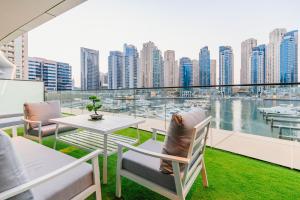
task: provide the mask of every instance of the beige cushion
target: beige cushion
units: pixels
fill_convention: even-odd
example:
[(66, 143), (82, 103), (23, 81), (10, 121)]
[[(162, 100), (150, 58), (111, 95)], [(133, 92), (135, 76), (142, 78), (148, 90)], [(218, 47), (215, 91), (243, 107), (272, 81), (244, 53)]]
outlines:
[[(34, 121), (41, 121), (42, 125), (42, 126), (52, 124), (54, 124), (49, 122), (49, 119), (57, 118), (61, 117), (60, 102), (58, 101), (47, 101), (49, 102), (31, 103), (25, 103), (24, 106), (24, 114), (26, 119)], [(35, 128), (39, 125), (35, 124), (30, 124), (30, 128)]]
[[(46, 147), (35, 142), (29, 140), (22, 137), (16, 137), (12, 139), (13, 145), (18, 153), (20, 159), (24, 165), (27, 173), (30, 180), (32, 180), (50, 173), (67, 165), (77, 160), (72, 157), (50, 148)], [(40, 200), (64, 200), (71, 199), (86, 189), (93, 184), (92, 166), (87, 163), (83, 163), (77, 167), (59, 176), (37, 186), (32, 189), (35, 199)]]
[[(167, 136), (166, 141), (163, 148), (162, 153), (186, 158), (188, 155), (188, 151), (191, 143), (191, 139), (194, 127), (198, 124), (202, 122), (206, 117), (205, 111), (201, 109), (197, 109), (190, 112), (186, 112), (175, 114), (172, 117), (169, 127), (167, 131)], [(161, 160), (160, 170), (164, 173), (173, 173), (172, 167), (172, 163), (169, 161)], [(185, 166), (181, 164), (179, 169), (183, 170)]]
[[(26, 172), (26, 171), (22, 163), (19, 159), (17, 153), (13, 147), (11, 140), (6, 134), (0, 131), (0, 193), (16, 187), (25, 183), (28, 182), (28, 178)], [(25, 200), (34, 199), (31, 190), (29, 190), (22, 193), (11, 198), (9, 199), (12, 200)]]
[[(41, 129), (41, 133), (42, 137), (51, 136), (49, 135), (54, 135), (56, 130), (56, 124), (49, 124), (51, 125), (42, 126)], [(59, 133), (64, 132), (75, 130), (77, 129), (75, 128), (70, 126), (64, 125), (59, 125), (59, 129), (58, 131)], [(35, 128), (29, 129), (28, 132), (29, 135), (38, 136), (39, 128), (37, 127)]]

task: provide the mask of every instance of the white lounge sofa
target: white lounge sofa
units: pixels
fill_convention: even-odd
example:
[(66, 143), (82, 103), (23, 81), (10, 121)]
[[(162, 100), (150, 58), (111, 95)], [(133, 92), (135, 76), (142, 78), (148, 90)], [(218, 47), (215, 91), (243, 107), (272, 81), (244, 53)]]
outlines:
[[(95, 151), (82, 158), (77, 159), (32, 141), (23, 137), (15, 137), (10, 140), (20, 162), (24, 168), (29, 181), (1, 193), (0, 194), (0, 199), (8, 199), (24, 192), (30, 190), (36, 200), (56, 200), (79, 199), (84, 199), (95, 192), (97, 200), (101, 200), (101, 190), (98, 160), (99, 151)], [(89, 160), (92, 160), (92, 165), (85, 162)]]

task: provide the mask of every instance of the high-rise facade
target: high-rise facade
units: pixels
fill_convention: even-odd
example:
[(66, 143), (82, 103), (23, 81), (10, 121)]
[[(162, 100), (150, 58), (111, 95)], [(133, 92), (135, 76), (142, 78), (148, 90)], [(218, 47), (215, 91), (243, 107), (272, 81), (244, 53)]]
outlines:
[[(232, 47), (228, 46), (220, 46), (219, 49), (219, 84), (222, 85), (230, 85), (234, 83), (234, 57)], [(221, 87), (221, 92), (226, 95), (227, 95), (231, 94), (232, 90), (231, 87)]]
[(199, 67), (199, 60), (193, 59), (192, 62), (193, 78), (193, 85), (195, 86), (199, 86), (199, 81), (200, 83), (199, 76), (200, 72), (198, 71), (200, 70)]
[(61, 91), (62, 90), (72, 90), (72, 67), (67, 63), (57, 62), (57, 90)]
[(153, 61), (153, 71), (152, 78), (153, 86), (151, 87), (163, 87), (164, 85), (164, 70), (163, 66), (164, 66), (163, 62), (163, 58), (161, 54), (161, 51), (157, 49), (154, 49), (153, 52), (153, 57), (152, 55)]
[(217, 85), (216, 78), (216, 69), (217, 71), (216, 65), (216, 61), (215, 59), (211, 59), (210, 62), (210, 81), (211, 85)]
[(143, 47), (140, 53), (140, 70), (141, 76), (139, 85), (141, 86), (139, 87), (153, 87), (153, 51), (156, 50), (157, 50), (157, 48), (153, 42), (149, 41), (149, 42), (143, 44)]
[(284, 35), (281, 42), (280, 49), (280, 82), (283, 83), (293, 83), (298, 82), (298, 31), (296, 30), (284, 34)]
[(119, 51), (110, 51), (110, 54), (108, 58), (108, 88), (111, 89), (118, 89), (123, 87), (123, 68), (124, 70), (123, 63), (123, 53)]
[(246, 40), (241, 43), (241, 62), (240, 79), (240, 83), (243, 84), (250, 84), (251, 82), (251, 70), (250, 59), (252, 51), (253, 48), (257, 46), (257, 40), (252, 38)]
[(0, 49), (8, 59), (11, 62), (16, 65), (15, 79), (23, 80), (27, 80), (28, 78), (28, 37), (27, 33), (24, 33), (24, 34), (20, 36), (14, 40), (0, 47)]
[(283, 37), (286, 32), (286, 29), (281, 28), (279, 29), (274, 29), (269, 35), (269, 43), (267, 47), (267, 58), (266, 77), (266, 83), (279, 83), (280, 81), (280, 48), (281, 42)]
[(184, 57), (180, 59), (179, 70), (180, 73), (179, 74), (180, 86), (183, 87), (188, 87), (193, 86), (193, 74), (192, 63), (191, 59), (187, 57)]
[(123, 60), (124, 65), (123, 74), (123, 88), (137, 88), (138, 86), (138, 81), (140, 73), (139, 74), (138, 61), (139, 57), (137, 49), (135, 46), (131, 45), (124, 44), (123, 51), (124, 57), (123, 55), (124, 62)]
[(265, 83), (265, 79), (266, 75), (265, 76), (266, 68), (266, 45), (260, 45), (258, 46), (253, 48), (252, 51), (250, 59), (251, 69), (251, 84), (260, 84)]
[(207, 46), (201, 49), (199, 55), (199, 67), (200, 71), (199, 78), (200, 82), (199, 83), (200, 86), (206, 86), (210, 85), (210, 52)]
[(175, 68), (178, 68), (175, 57), (175, 51), (171, 50), (168, 50), (164, 52), (164, 87), (172, 87), (176, 86), (176, 73), (178, 73), (178, 70)]
[(99, 51), (91, 49), (81, 47), (80, 51), (81, 53), (81, 89), (84, 90), (97, 90), (100, 88), (99, 71)]
[(64, 63), (45, 59), (43, 58), (29, 57), (28, 62), (28, 79), (31, 80), (36, 80), (43, 81), (45, 87), (47, 91), (66, 90), (72, 90), (72, 71), (71, 67), (68, 63)]

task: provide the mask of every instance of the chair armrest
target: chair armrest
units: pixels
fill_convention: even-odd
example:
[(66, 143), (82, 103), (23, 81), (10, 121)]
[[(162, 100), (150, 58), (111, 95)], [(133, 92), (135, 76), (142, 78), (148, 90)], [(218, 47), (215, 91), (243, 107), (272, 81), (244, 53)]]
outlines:
[(190, 160), (191, 159), (175, 156), (159, 153), (154, 152), (140, 148), (136, 147), (133, 146), (122, 142), (116, 142), (118, 145), (118, 150), (121, 151), (123, 147), (129, 148), (128, 149), (136, 152), (139, 153), (150, 156), (158, 158), (165, 160), (178, 162), (179, 163), (188, 164)]
[[(156, 128), (151, 128), (153, 132), (157, 132), (166, 133), (168, 131), (160, 129)], [(164, 135), (166, 134), (161, 134)]]
[(156, 128), (151, 128), (152, 130), (152, 139), (155, 140), (157, 139), (157, 134), (159, 134), (165, 136), (166, 136), (166, 130), (164, 130)]
[(11, 189), (4, 192), (0, 193), (0, 199), (7, 199), (14, 196), (26, 191), (42, 183), (52, 179), (76, 167), (81, 164), (98, 156), (101, 152), (101, 150), (96, 150), (81, 158), (63, 167), (52, 172), (41, 177), (35, 179)]
[(27, 123), (31, 123), (41, 125), (42, 122), (40, 121), (36, 121), (30, 120), (23, 118), (23, 121)]

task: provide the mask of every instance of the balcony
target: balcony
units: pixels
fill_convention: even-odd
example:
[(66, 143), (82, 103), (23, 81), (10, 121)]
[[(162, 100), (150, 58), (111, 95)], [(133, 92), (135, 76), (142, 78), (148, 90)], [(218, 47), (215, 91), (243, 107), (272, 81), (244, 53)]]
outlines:
[[(200, 87), (182, 88), (156, 88), (134, 89), (87, 91), (52, 91), (44, 92), (42, 82), (0, 80), (0, 88), (2, 92), (1, 103), (1, 114), (12, 114), (22, 110), (22, 103), (29, 101), (33, 102), (57, 100), (61, 101), (62, 111), (65, 115), (78, 115), (88, 113), (85, 109), (89, 96), (94, 95), (102, 99), (103, 105), (102, 112), (104, 116), (128, 116), (145, 119), (146, 123), (140, 125), (140, 143), (143, 143), (151, 138), (151, 128), (167, 129), (173, 113), (199, 108), (205, 109), (213, 117), (212, 124), (212, 129), (208, 136), (205, 157), (209, 182), (209, 187), (206, 189), (202, 188), (201, 177), (198, 177), (186, 199), (299, 199), (300, 192), (298, 188), (300, 175), (298, 171), (300, 167), (299, 157), (300, 153), (299, 135), (298, 108), (300, 100), (300, 90), (297, 84), (288, 85), (261, 85)], [(161, 196), (131, 181), (123, 179), (123, 199), (163, 199)], [(108, 184), (102, 186), (102, 199), (114, 199), (117, 154), (113, 154), (108, 160)], [(56, 150), (79, 159), (89, 153), (85, 150), (59, 141), (56, 145)], [(135, 137), (135, 127), (119, 130), (116, 134), (129, 137)], [(43, 139), (43, 145), (53, 149), (55, 137), (51, 136)], [(16, 91), (20, 84), (23, 85), (24, 90), (17, 93), (8, 91)], [(18, 127), (18, 135), (24, 135), (23, 127)], [(225, 88), (233, 93), (225, 95), (221, 92)], [(8, 134), (12, 134), (10, 127), (4, 128)], [(103, 164), (103, 159), (100, 155), (100, 169)], [(272, 108), (273, 110), (264, 110), (260, 108)], [(91, 196), (87, 199), (95, 199), (95, 196)], [(157, 138), (163, 140), (163, 135)]]

